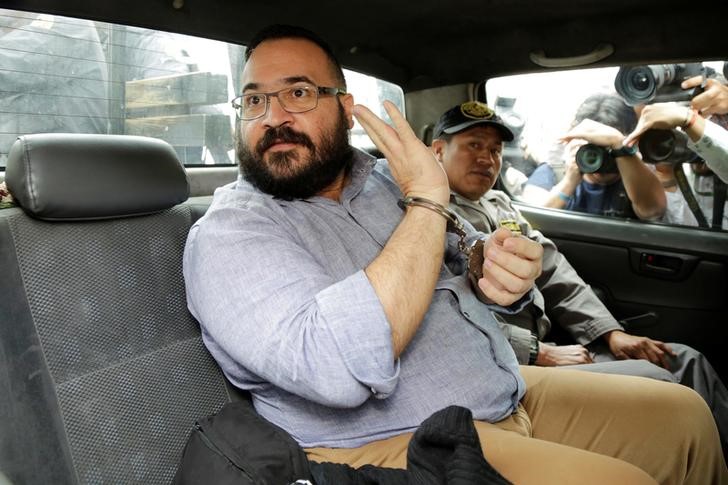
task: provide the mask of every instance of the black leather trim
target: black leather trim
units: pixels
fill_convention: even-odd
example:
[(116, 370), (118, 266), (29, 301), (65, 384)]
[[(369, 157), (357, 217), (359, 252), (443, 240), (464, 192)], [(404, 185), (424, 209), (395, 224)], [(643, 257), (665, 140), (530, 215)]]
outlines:
[(146, 137), (115, 135), (53, 134), (21, 135), (9, 151), (6, 173), (7, 186), (20, 206), (31, 216), (46, 220), (94, 220), (148, 214), (167, 209), (188, 199), (189, 185), (184, 169), (171, 146), (164, 141)]
[[(59, 405), (52, 380), (42, 350), (25, 293), (19, 268), (13, 239), (7, 217), (0, 217), (0, 332), (0, 469), (13, 484), (74, 484), (78, 481), (72, 466), (73, 461), (61, 417)], [(10, 209), (3, 215), (13, 217)], [(25, 217), (13, 209), (16, 217)]]

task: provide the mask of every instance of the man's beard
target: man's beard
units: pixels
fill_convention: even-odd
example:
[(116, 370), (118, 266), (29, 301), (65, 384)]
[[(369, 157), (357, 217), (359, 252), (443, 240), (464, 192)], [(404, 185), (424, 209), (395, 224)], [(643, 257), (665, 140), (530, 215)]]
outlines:
[[(353, 153), (349, 144), (347, 125), (343, 108), (339, 103), (339, 118), (331, 130), (324, 132), (319, 146), (315, 145), (310, 137), (287, 126), (269, 128), (252, 150), (241, 138), (238, 142), (236, 152), (243, 177), (258, 189), (275, 197), (288, 200), (308, 198), (317, 194), (332, 184), (342, 171), (348, 170), (351, 166)], [(306, 160), (297, 160), (299, 156), (294, 150), (269, 153), (267, 164), (263, 157), (264, 151), (275, 143), (294, 143), (308, 149), (310, 154)], [(278, 169), (277, 173), (271, 170), (272, 166)]]

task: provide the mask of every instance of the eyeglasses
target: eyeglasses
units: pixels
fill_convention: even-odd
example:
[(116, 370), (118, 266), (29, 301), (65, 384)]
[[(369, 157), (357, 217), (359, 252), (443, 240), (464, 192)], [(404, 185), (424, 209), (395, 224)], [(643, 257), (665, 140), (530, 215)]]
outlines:
[(249, 121), (264, 116), (267, 112), (271, 97), (277, 97), (282, 108), (289, 113), (302, 113), (316, 109), (319, 96), (333, 96), (346, 93), (346, 89), (331, 87), (320, 87), (307, 83), (302, 83), (271, 93), (256, 93), (244, 94), (232, 100), (231, 103), (239, 120)]

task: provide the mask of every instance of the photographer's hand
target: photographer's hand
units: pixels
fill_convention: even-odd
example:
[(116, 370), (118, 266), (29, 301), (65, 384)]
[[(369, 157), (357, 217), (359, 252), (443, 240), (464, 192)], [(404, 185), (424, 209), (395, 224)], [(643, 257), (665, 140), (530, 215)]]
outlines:
[(566, 149), (567, 158), (565, 174), (561, 182), (564, 182), (563, 191), (569, 195), (572, 195), (576, 187), (582, 181), (582, 174), (576, 162), (576, 154), (581, 147), (587, 144), (586, 140), (575, 139), (568, 142)]
[(682, 127), (683, 129), (693, 141), (699, 140), (703, 135), (705, 124), (705, 120), (697, 114), (694, 119), (692, 117), (693, 111), (682, 105), (674, 103), (656, 103), (644, 107), (641, 114), (636, 127), (624, 140), (625, 145), (632, 145), (637, 142), (640, 136), (650, 129), (672, 129), (678, 127)]
[(577, 187), (582, 179), (582, 175), (575, 161), (575, 155), (579, 147), (587, 143), (583, 140), (574, 139), (568, 143), (565, 151), (566, 159), (566, 164), (564, 177), (550, 190), (549, 195), (543, 205), (546, 207), (561, 209), (567, 206), (570, 198), (573, 198)]
[(559, 140), (563, 142), (569, 142), (575, 139), (581, 139), (587, 142), (604, 147), (610, 147), (616, 149), (622, 147), (624, 136), (619, 130), (595, 121), (588, 119), (584, 119)]
[[(704, 116), (708, 116), (714, 114), (728, 114), (728, 87), (715, 79), (707, 79), (705, 85), (704, 92), (693, 98), (691, 102), (691, 107), (695, 109)], [(681, 85), (682, 89), (691, 89), (701, 85), (703, 81), (703, 76), (696, 76), (683, 81)]]

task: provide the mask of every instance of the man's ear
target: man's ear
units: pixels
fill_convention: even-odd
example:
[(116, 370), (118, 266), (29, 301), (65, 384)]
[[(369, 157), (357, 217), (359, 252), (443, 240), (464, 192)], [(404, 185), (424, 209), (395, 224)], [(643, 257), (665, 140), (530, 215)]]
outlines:
[(441, 139), (434, 139), (431, 145), (431, 149), (435, 155), (438, 161), (442, 163), (445, 149), (448, 143)]
[(340, 96), (340, 101), (344, 109), (345, 115), (347, 122), (348, 128), (352, 129), (354, 126), (353, 114), (354, 98), (352, 94), (348, 93)]

